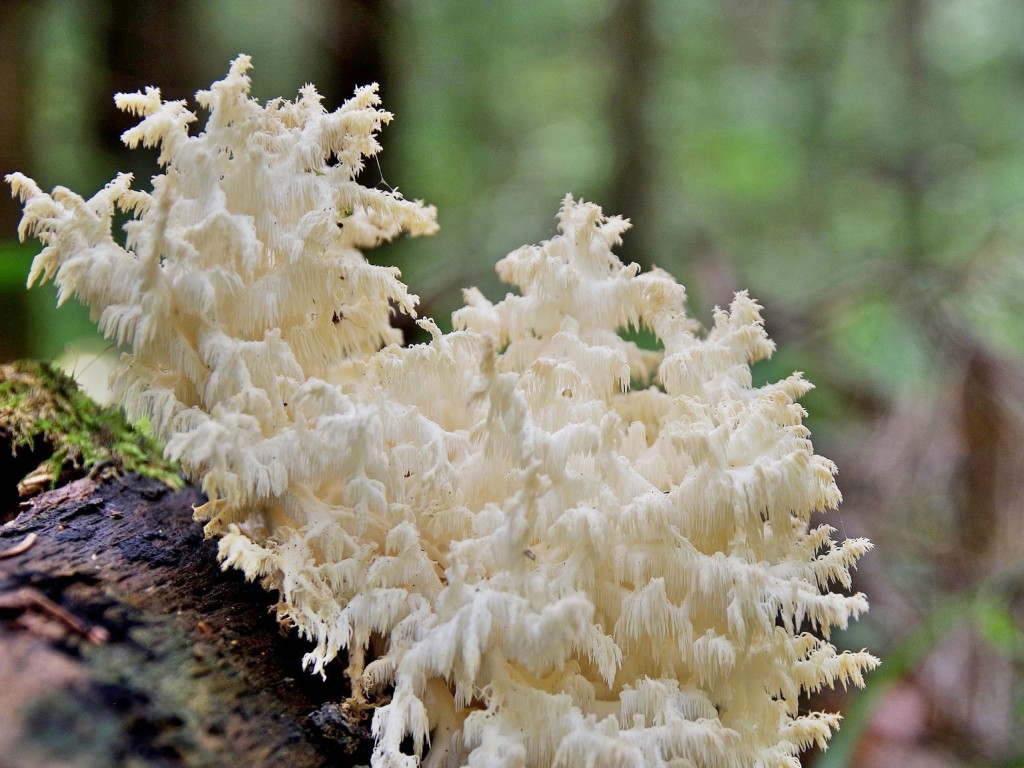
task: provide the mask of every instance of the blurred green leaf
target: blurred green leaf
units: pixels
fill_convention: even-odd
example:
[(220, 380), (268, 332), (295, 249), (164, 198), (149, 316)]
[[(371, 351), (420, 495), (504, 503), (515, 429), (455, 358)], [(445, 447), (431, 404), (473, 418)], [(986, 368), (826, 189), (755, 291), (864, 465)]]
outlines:
[(982, 636), (1000, 652), (1009, 655), (1019, 654), (1024, 646), (1024, 636), (1017, 625), (1008, 605), (994, 600), (979, 601), (975, 609), (976, 617), (975, 624)]
[(0, 292), (19, 292), (25, 290), (26, 281), (28, 276), (32, 260), (40, 248), (37, 243), (20, 243), (16, 241), (0, 241)]
[(702, 190), (722, 195), (732, 203), (741, 201), (758, 202), (772, 201), (776, 203), (794, 192), (798, 178), (798, 163), (789, 137), (770, 126), (759, 129), (733, 129), (721, 126), (712, 126), (691, 139), (681, 170)]

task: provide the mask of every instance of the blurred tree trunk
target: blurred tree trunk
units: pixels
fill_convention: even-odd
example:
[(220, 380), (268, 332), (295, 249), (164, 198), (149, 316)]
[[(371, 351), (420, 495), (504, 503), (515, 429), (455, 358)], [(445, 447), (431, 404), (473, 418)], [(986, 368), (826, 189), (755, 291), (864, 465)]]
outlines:
[(922, 49), (922, 32), (925, 10), (921, 0), (902, 0), (897, 17), (895, 48), (902, 53), (904, 93), (902, 114), (899, 115), (900, 127), (907, 138), (907, 143), (897, 169), (904, 204), (905, 242), (904, 259), (908, 266), (918, 265), (927, 258), (926, 227), (922, 217), (927, 182), (925, 150), (927, 144), (921, 131), (933, 112), (928, 93), (928, 68)]
[(624, 263), (636, 262), (646, 269), (651, 266), (652, 252), (648, 233), (655, 232), (652, 193), (653, 144), (649, 123), (656, 74), (655, 70), (657, 39), (653, 26), (654, 9), (651, 0), (615, 0), (607, 17), (605, 35), (614, 77), (608, 91), (608, 107), (612, 173), (610, 187), (601, 205), (606, 213), (627, 216), (635, 227), (617, 250)]
[(346, 0), (335, 4), (333, 10), (335, 15), (331, 20), (332, 57), (333, 85), (339, 103), (350, 96), (356, 87), (376, 82), (385, 87), (384, 49), (381, 34), (383, 8), (381, 0)]
[[(331, 78), (325, 83), (323, 93), (328, 107), (333, 108), (352, 96), (355, 89), (372, 83), (379, 83), (386, 108), (388, 100), (384, 51), (381, 33), (383, 8), (381, 0), (347, 0), (333, 4), (330, 25), (329, 51), (331, 58), (329, 67)], [(386, 157), (367, 164), (359, 178), (359, 182), (372, 187), (380, 182), (382, 173), (376, 162), (386, 163), (388, 154), (384, 153)]]
[(97, 111), (98, 140), (103, 151), (118, 158), (117, 168), (135, 173), (138, 185), (147, 189), (150, 175), (155, 172), (152, 159), (144, 153), (128, 154), (120, 140), (121, 133), (137, 123), (138, 119), (119, 110), (114, 103), (113, 94), (144, 90), (148, 86), (159, 85), (163, 99), (191, 99), (196, 89), (198, 77), (188, 52), (191, 46), (202, 43), (201, 35), (190, 22), (190, 3), (177, 0), (171, 2), (139, 3), (132, 0), (107, 0), (101, 45), (97, 47), (102, 52), (101, 75), (97, 80), (97, 92), (90, 102)]
[[(0, 72), (4, 73), (0, 80), (0, 101), (8, 115), (0, 124), (0, 170), (5, 174), (26, 167), (28, 126), (27, 85), (28, 66), (27, 41), (31, 6), (19, 0), (0, 0)], [(6, 193), (0, 196), (0, 240), (13, 238), (20, 215), (20, 205)], [(10, 344), (9, 334), (5, 334), (0, 343)]]
[[(0, 123), (0, 176), (28, 168), (27, 138), (29, 129), (28, 92), (27, 76), (31, 58), (28, 53), (30, 18), (34, 5), (17, 0), (0, 0), (0, 103), (8, 114)], [(0, 362), (27, 355), (28, 323), (27, 300), (21, 282), (12, 285), (6, 282), (0, 285), (0, 304), (4, 309), (4, 331), (0, 336)], [(21, 205), (4, 188), (0, 193), (0, 243), (15, 240)]]

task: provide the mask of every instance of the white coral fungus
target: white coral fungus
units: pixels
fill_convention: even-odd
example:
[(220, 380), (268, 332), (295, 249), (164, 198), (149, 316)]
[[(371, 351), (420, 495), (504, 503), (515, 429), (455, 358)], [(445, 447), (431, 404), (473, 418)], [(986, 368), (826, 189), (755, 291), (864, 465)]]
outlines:
[[(196, 97), (210, 115), (202, 134), (187, 133), (196, 116), (181, 102), (162, 102), (158, 90), (116, 97), (119, 106), (144, 118), (123, 140), (160, 148), (161, 173), (147, 195), (122, 174), (88, 201), (61, 187), (48, 196), (20, 173), (7, 178), (26, 205), (20, 232), (44, 242), (29, 281), (51, 279), (89, 306), (105, 335), (130, 348), (113, 377), (114, 390), (132, 418), (146, 417), (210, 500), (195, 512), (220, 539), (222, 561), (279, 593), (278, 615), (316, 643), (305, 662), (317, 673), (344, 651), (356, 709), (372, 694), (391, 696), (373, 715), (374, 766), (567, 766), (797, 766), (801, 749), (826, 742), (839, 716), (799, 711), (800, 696), (837, 683), (858, 685), (877, 660), (865, 652), (838, 653), (826, 638), (868, 607), (863, 596), (832, 593), (870, 545), (860, 538), (833, 543), (830, 526), (809, 527), (810, 515), (839, 503), (832, 462), (814, 454), (796, 399), (811, 387), (798, 375), (755, 389), (749, 366), (772, 352), (756, 303), (742, 292), (702, 336), (684, 311), (685, 291), (667, 273), (623, 265), (612, 252), (629, 223), (567, 196), (558, 214), (560, 234), (541, 245), (521, 248), (497, 263), (502, 279), (519, 290), (495, 305), (471, 289), (449, 335), (421, 319), (432, 341), (403, 349), (388, 319), (392, 310), (413, 315), (415, 302), (395, 270), (369, 265), (359, 251), (400, 234), (433, 231), (434, 209), (352, 181), (365, 159), (379, 150), (375, 132), (390, 119), (370, 86), (330, 114), (311, 85), (293, 102), (249, 99), (248, 57), (240, 56), (227, 77)], [(622, 336), (633, 327), (651, 330), (663, 348), (648, 352)], [(123, 248), (111, 235), (115, 210), (133, 213)]]

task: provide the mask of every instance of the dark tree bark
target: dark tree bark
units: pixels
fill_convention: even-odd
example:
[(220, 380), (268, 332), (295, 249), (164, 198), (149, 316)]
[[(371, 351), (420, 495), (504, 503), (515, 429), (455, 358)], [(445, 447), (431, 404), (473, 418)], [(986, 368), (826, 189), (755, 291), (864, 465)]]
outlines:
[(204, 541), (200, 525), (191, 520), (191, 505), (202, 502), (196, 489), (173, 491), (157, 480), (130, 476), (105, 483), (85, 478), (35, 498), (17, 518), (0, 528), (0, 553), (28, 545), (26, 551), (0, 559), (0, 764), (3, 768), (250, 765), (294, 767), (367, 764), (369, 757), (368, 723), (347, 723), (338, 704), (346, 692), (340, 688), (341, 668), (334, 669), (326, 684), (299, 668), (305, 644), (279, 628), (268, 608), (271, 596), (236, 573), (220, 571), (214, 541)]

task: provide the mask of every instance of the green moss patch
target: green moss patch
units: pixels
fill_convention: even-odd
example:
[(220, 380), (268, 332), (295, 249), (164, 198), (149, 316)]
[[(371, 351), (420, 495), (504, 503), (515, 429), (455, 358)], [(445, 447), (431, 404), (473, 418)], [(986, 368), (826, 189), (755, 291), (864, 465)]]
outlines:
[(160, 448), (150, 436), (132, 427), (118, 409), (101, 407), (82, 392), (72, 378), (48, 364), (31, 361), (18, 361), (0, 366), (0, 492), (7, 503), (86, 475), (117, 475), (135, 473), (159, 479), (173, 487), (181, 487), (182, 481), (176, 467), (163, 458)]

